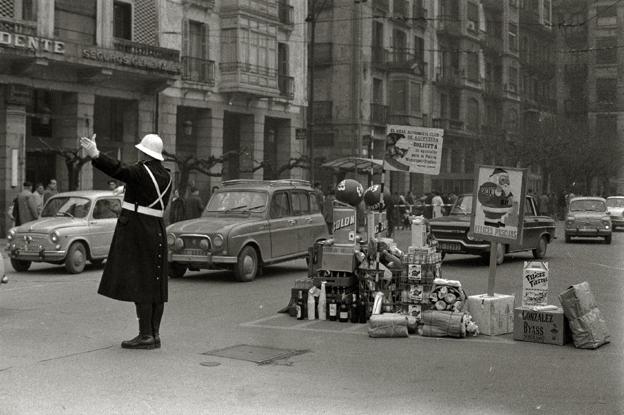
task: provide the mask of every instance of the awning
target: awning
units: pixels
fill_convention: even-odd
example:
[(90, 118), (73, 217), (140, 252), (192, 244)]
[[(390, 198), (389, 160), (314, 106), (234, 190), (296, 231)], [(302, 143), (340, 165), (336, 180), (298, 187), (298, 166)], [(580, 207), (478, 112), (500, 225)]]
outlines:
[(383, 161), (380, 159), (373, 159), (358, 157), (344, 157), (323, 163), (321, 167), (327, 167), (335, 169), (335, 170), (348, 172), (357, 171), (363, 173), (368, 173), (372, 167), (375, 174), (376, 173), (380, 173), (383, 166)]

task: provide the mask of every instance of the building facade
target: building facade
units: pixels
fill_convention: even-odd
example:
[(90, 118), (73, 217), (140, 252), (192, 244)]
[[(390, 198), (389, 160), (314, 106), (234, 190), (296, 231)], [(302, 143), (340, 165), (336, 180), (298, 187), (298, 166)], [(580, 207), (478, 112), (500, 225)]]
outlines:
[[(105, 188), (107, 177), (87, 164), (80, 167), (78, 138), (96, 133), (99, 149), (131, 163), (137, 159), (135, 145), (143, 134), (156, 131), (163, 137), (166, 150), (181, 160), (193, 156), (200, 159), (220, 158), (225, 152), (231, 155), (202, 173), (191, 173), (187, 180), (206, 194), (223, 179), (246, 177), (276, 177), (278, 168), (306, 149), (296, 130), (304, 128), (306, 99), (306, 50), (304, 25), (293, 24), (304, 20), (306, 3), (269, 0), (237, 0), (222, 2), (211, 0), (0, 0), (0, 146), (4, 155), (0, 158), (0, 180), (4, 185), (0, 194), (0, 206), (5, 212), (25, 180), (45, 183), (52, 178), (58, 179), (60, 190), (67, 190), (78, 179), (78, 188)], [(285, 170), (282, 175), (302, 177), (301, 170)], [(11, 223), (5, 216), (0, 231), (3, 235)], [(179, 180), (179, 164), (169, 164)], [(81, 171), (79, 176), (69, 171)]]
[[(572, 186), (571, 179), (562, 178), (562, 185), (571, 191), (592, 194), (624, 194), (624, 103), (622, 91), (624, 87), (622, 71), (624, 67), (624, 54), (621, 47), (624, 42), (624, 34), (621, 29), (624, 24), (624, 5), (608, 1), (597, 1), (578, 0), (576, 1), (556, 1), (557, 20), (565, 23), (557, 36), (557, 48), (562, 51), (560, 75), (557, 89), (561, 115), (579, 131), (586, 131), (587, 138), (586, 148), (598, 148), (599, 164), (607, 168), (604, 175), (598, 174), (592, 177), (589, 183), (581, 183), (577, 186)], [(604, 153), (615, 154), (616, 158), (604, 157)]]

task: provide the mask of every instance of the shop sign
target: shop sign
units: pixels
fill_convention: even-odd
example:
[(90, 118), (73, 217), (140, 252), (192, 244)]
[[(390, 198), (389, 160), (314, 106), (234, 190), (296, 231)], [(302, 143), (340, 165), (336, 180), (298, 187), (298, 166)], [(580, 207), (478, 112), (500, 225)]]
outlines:
[(444, 130), (436, 128), (431, 128), (397, 125), (387, 125), (384, 164), (384, 168), (389, 171), (402, 171), (412, 173), (418, 173), (430, 175), (438, 175), (440, 170), (442, 153)]
[(61, 54), (65, 54), (65, 46), (64, 42), (33, 36), (2, 31), (0, 31), (0, 46), (39, 51)]
[(138, 56), (112, 50), (91, 48), (87, 49), (83, 49), (80, 55), (84, 58), (106, 63), (132, 67), (141, 69), (156, 70), (164, 72), (179, 73), (180, 69), (178, 62), (169, 61), (142, 56)]

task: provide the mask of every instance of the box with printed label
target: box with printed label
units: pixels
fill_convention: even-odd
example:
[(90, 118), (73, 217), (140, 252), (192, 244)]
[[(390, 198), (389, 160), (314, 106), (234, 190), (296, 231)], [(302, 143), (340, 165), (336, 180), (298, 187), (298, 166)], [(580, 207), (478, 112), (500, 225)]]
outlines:
[(559, 345), (563, 345), (569, 342), (571, 338), (568, 321), (564, 314), (563, 309), (559, 307), (554, 310), (536, 310), (529, 307), (518, 307), (514, 309), (514, 325), (513, 338), (516, 340)]
[(472, 317), (473, 321), (478, 325), (480, 333), (486, 335), (499, 335), (513, 332), (514, 322), (513, 318), (514, 300), (514, 295), (495, 294), (491, 296), (484, 294), (469, 296), (467, 301), (468, 307), (468, 311)]

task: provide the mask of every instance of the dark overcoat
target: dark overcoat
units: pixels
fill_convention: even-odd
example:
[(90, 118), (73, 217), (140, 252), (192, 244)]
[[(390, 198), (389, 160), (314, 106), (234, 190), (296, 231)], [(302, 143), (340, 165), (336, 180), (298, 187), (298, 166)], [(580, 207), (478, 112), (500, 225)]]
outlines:
[[(108, 257), (98, 291), (99, 294), (118, 300), (140, 303), (166, 302), (168, 298), (167, 249), (165, 226), (162, 218), (141, 213), (122, 208), (114, 233)], [(91, 160), (94, 166), (110, 176), (126, 183), (124, 201), (132, 204), (147, 207), (158, 198), (153, 182), (143, 164), (147, 165), (156, 179), (161, 192), (165, 191), (170, 181), (170, 175), (159, 160), (151, 160), (128, 165), (100, 153), (97, 159)], [(163, 196), (163, 202), (166, 207), (171, 192), (169, 187)], [(159, 203), (151, 208), (162, 209)]]

